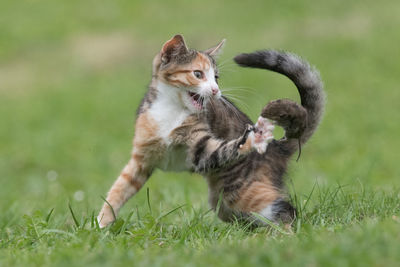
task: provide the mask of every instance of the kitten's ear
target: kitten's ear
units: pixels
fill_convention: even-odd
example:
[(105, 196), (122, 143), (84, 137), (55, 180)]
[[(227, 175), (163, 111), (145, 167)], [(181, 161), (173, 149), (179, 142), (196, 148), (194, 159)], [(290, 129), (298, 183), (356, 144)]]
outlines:
[(208, 49), (203, 52), (213, 57), (217, 57), (222, 51), (222, 49), (224, 46), (226, 39), (223, 39), (219, 44), (214, 47)]
[(185, 43), (183, 36), (178, 34), (179, 35), (176, 35), (165, 43), (162, 48), (161, 51), (161, 61), (164, 63), (168, 63), (171, 59), (174, 56), (188, 52), (188, 49)]

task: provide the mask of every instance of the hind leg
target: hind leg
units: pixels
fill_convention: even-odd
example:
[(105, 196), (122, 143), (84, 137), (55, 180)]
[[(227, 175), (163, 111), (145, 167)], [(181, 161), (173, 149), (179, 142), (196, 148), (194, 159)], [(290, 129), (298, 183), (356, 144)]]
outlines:
[(119, 176), (112, 186), (106, 198), (107, 202), (104, 203), (102, 208), (99, 214), (97, 219), (101, 228), (106, 226), (115, 220), (118, 213), (121, 207), (135, 194), (140, 190), (143, 185), (148, 179), (151, 173), (151, 171), (147, 168), (143, 168), (143, 164), (140, 162), (133, 156), (128, 163), (124, 168)]
[(275, 223), (290, 223), (294, 220), (296, 212), (292, 205), (285, 200), (285, 196), (280, 191), (280, 190), (266, 182), (256, 181), (249, 186), (239, 191), (239, 201), (232, 206), (232, 209), (242, 214), (242, 218), (249, 222), (253, 222), (256, 226), (267, 226), (268, 224), (255, 216), (253, 216), (253, 213), (257, 213), (268, 220)]
[[(295, 218), (296, 214), (296, 211), (294, 207), (288, 202), (282, 198), (278, 198), (273, 202), (269, 204), (260, 211), (256, 212), (270, 221), (277, 223), (283, 223), (288, 224), (292, 223)], [(267, 224), (265, 222), (258, 219), (257, 218), (257, 223), (263, 225)]]
[(136, 124), (136, 130), (133, 145), (132, 157), (124, 168), (119, 176), (111, 188), (107, 196), (107, 202), (105, 202), (98, 216), (99, 226), (104, 227), (114, 221), (120, 209), (124, 204), (127, 201), (140, 190), (151, 174), (159, 155), (163, 154), (164, 147), (160, 139), (157, 138), (155, 133), (156, 125), (155, 127), (152, 120), (146, 113), (142, 113), (137, 119)]

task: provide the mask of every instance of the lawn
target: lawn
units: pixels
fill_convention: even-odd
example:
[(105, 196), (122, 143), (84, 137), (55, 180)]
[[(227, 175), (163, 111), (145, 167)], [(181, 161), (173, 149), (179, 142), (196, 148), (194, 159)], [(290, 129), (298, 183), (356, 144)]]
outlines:
[[(0, 7), (0, 266), (260, 266), (272, 265), (343, 266), (397, 266), (400, 259), (400, 167), (398, 162), (400, 146), (399, 78), (400, 68), (400, 4), (397, 0), (375, 1), (208, 1), (94, 1), (60, 0), (20, 1), (4, 0)], [(287, 97), (298, 100), (298, 94), (291, 82), (283, 76), (259, 70), (243, 69), (234, 65), (232, 59), (236, 54), (264, 48), (274, 48), (292, 51), (307, 59), (320, 70), (327, 95), (327, 105), (323, 122), (313, 138), (303, 149), (300, 161), (291, 163), (286, 185), (300, 214), (291, 229), (279, 228), (250, 230), (240, 225), (229, 225), (218, 220), (207, 204), (207, 189), (205, 181), (196, 174), (156, 172), (142, 190), (123, 209), (117, 223), (107, 229), (99, 230), (93, 219), (100, 209), (105, 194), (130, 156), (135, 112), (150, 80), (152, 59), (164, 42), (176, 33), (183, 33), (190, 48), (206, 49), (227, 37), (227, 43), (221, 58), (221, 86), (254, 121), (263, 106), (272, 99)]]

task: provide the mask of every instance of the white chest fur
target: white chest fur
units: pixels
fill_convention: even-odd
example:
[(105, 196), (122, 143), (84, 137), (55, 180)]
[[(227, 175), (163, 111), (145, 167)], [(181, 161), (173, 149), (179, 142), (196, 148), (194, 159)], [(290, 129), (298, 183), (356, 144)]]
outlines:
[(150, 115), (156, 122), (158, 127), (158, 131), (157, 133), (168, 147), (163, 159), (158, 165), (158, 167), (164, 170), (168, 170), (179, 171), (188, 169), (186, 162), (186, 149), (182, 147), (169, 147), (172, 141), (169, 136), (174, 129), (182, 124), (185, 119), (190, 115), (190, 111), (184, 107), (180, 97), (178, 89), (162, 83), (157, 86), (158, 91), (157, 98), (152, 104), (149, 110)]
[(173, 129), (181, 125), (184, 120), (190, 115), (190, 111), (184, 107), (180, 97), (178, 89), (162, 83), (159, 83), (158, 88), (157, 86), (158, 91), (157, 98), (152, 104), (149, 111), (152, 118), (157, 122), (158, 128), (158, 134), (164, 141), (168, 146), (171, 142), (169, 136)]

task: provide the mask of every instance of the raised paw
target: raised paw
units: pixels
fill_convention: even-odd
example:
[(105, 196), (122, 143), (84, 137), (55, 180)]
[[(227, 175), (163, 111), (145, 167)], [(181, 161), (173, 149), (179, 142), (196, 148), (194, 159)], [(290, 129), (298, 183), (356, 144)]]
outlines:
[(274, 139), (273, 132), (273, 131), (275, 127), (271, 121), (265, 118), (261, 117), (259, 117), (256, 124), (255, 123), (254, 135), (254, 139), (253, 146), (257, 151), (257, 152), (261, 154), (265, 153), (266, 150), (269, 143)]
[(303, 133), (307, 125), (307, 112), (305, 108), (299, 104), (291, 100), (287, 99), (280, 99), (269, 102), (267, 106), (262, 109), (261, 116), (267, 118), (273, 121), (277, 125), (283, 127), (285, 131), (285, 138), (299, 138)]

